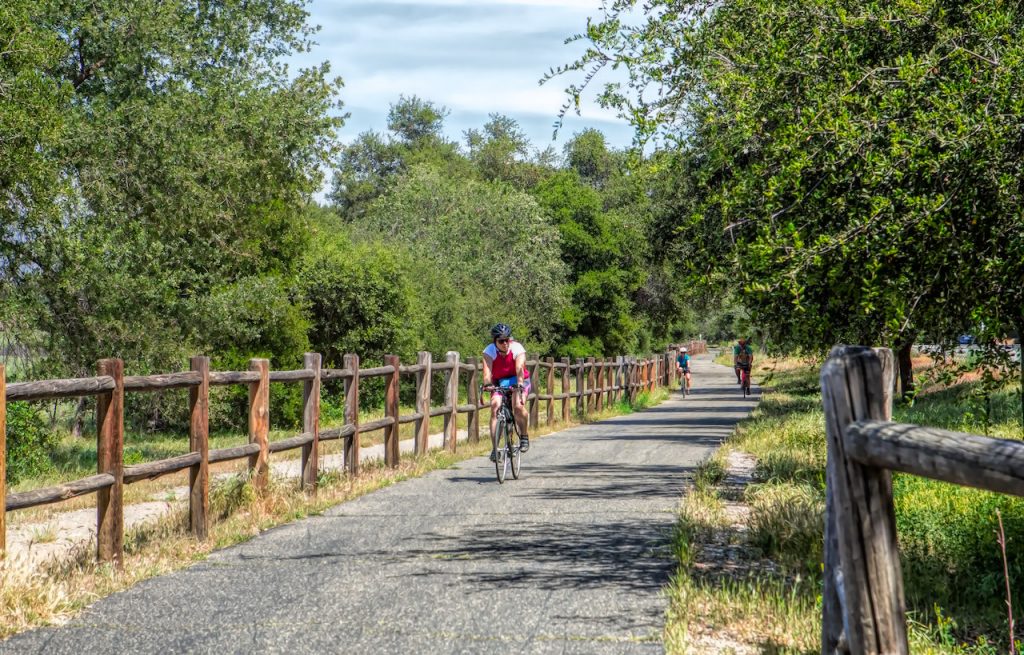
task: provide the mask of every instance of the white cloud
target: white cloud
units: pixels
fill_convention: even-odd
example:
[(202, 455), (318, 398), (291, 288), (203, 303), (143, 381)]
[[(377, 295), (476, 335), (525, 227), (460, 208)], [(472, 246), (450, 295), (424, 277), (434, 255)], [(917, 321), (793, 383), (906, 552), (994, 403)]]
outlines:
[[(364, 129), (384, 130), (388, 107), (402, 95), (416, 95), (451, 109), (447, 125), (450, 138), (460, 138), (463, 129), (482, 126), (490, 113), (501, 113), (519, 121), (534, 143), (543, 147), (550, 142), (552, 126), (566, 98), (563, 89), (576, 78), (556, 79), (541, 87), (537, 82), (548, 69), (571, 61), (583, 50), (581, 44), (564, 45), (565, 38), (585, 28), (587, 17), (601, 14), (600, 0), (437, 0), (427, 1), (405, 0), (314, 0), (308, 7), (312, 23), (323, 25), (313, 52), (295, 57), (294, 64), (305, 67), (324, 60), (331, 61), (332, 71), (346, 79), (341, 97), (352, 116), (341, 135), (346, 141)], [(626, 124), (588, 99), (581, 108), (582, 117), (567, 116), (564, 136), (587, 126), (599, 127), (615, 147), (629, 144), (633, 132)], [(599, 78), (594, 90), (613, 77)]]

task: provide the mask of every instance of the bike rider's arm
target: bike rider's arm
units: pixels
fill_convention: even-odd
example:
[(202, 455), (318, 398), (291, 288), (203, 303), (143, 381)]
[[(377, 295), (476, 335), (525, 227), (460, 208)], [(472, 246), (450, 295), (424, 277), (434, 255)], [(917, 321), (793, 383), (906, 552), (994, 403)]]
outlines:
[(493, 383), (492, 378), (492, 359), (486, 353), (483, 357), (483, 371), (482, 369), (483, 386), (489, 386)]
[(515, 365), (517, 381), (517, 384), (521, 386), (524, 385), (524, 378), (526, 359), (526, 355), (525, 350), (515, 358)]

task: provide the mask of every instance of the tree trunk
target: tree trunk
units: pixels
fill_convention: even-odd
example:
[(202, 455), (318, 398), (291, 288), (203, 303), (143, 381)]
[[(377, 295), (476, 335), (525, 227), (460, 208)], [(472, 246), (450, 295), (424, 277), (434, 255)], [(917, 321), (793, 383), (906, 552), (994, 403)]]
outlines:
[(897, 354), (899, 376), (901, 395), (905, 398), (914, 391), (914, 384), (911, 354), (911, 350), (913, 343), (913, 339), (911, 338), (904, 343), (900, 344)]
[(81, 438), (86, 406), (86, 396), (81, 396), (78, 400), (72, 422), (72, 427), (71, 431), (74, 438)]

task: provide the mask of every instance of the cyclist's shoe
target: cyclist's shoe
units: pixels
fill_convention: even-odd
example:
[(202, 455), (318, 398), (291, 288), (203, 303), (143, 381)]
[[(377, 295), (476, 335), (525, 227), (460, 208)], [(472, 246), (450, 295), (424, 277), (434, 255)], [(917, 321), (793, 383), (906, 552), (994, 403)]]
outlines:
[(527, 452), (530, 446), (529, 441), (529, 437), (526, 435), (521, 435), (519, 442), (519, 446), (520, 452)]
[(490, 452), (489, 458), (491, 462), (496, 462), (496, 451), (492, 449), (491, 454)]

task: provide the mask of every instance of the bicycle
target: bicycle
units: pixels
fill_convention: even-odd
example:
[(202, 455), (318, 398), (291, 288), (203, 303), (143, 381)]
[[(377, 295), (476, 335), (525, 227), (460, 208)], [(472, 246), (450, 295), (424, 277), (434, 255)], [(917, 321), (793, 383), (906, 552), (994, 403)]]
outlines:
[(744, 398), (751, 394), (750, 385), (750, 376), (751, 364), (739, 364), (738, 367), (740, 369), (741, 379), (740, 383), (743, 391)]
[(510, 465), (513, 479), (519, 479), (521, 453), (519, 443), (520, 436), (518, 428), (515, 422), (512, 404), (512, 393), (518, 390), (522, 390), (523, 386), (516, 385), (507, 387), (483, 386), (483, 392), (496, 392), (502, 394), (502, 402), (496, 418), (496, 428), (495, 433), (492, 437), (492, 446), (495, 451), (495, 462), (497, 478), (500, 485), (506, 480)]
[(686, 372), (681, 372), (680, 390), (684, 398), (690, 394), (690, 387), (691, 383), (689, 378)]

